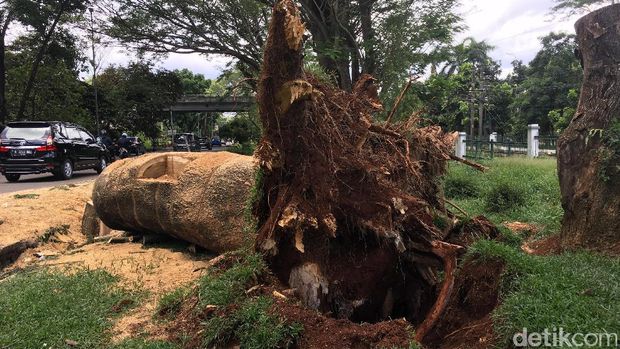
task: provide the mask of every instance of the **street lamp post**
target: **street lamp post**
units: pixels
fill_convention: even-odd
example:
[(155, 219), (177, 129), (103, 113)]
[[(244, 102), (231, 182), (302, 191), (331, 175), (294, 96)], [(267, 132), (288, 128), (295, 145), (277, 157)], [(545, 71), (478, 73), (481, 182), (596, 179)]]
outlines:
[(91, 24), (91, 37), (92, 57), (93, 77), (92, 82), (94, 91), (95, 103), (95, 112), (96, 120), (97, 136), (101, 136), (100, 129), (99, 115), (98, 104), (98, 93), (96, 81), (96, 62), (95, 43), (94, 26), (93, 13), (93, 9), (89, 8)]

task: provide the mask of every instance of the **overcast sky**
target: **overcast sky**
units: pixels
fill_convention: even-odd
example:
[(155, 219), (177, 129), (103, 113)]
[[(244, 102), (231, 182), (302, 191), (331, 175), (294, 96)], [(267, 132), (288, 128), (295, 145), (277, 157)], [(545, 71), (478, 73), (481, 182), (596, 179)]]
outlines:
[[(519, 59), (528, 64), (540, 48), (539, 38), (552, 31), (574, 33), (573, 25), (579, 16), (567, 18), (563, 16), (552, 16), (548, 14), (554, 3), (553, 0), (462, 0), (462, 4), (458, 10), (464, 19), (467, 29), (457, 37), (457, 42), (471, 36), (478, 40), (485, 40), (495, 47), (491, 55), (495, 59), (501, 61), (505, 76), (510, 70), (512, 60)], [(225, 67), (227, 59), (215, 57), (208, 59), (200, 55), (171, 55), (160, 64), (168, 70), (187, 68), (196, 73), (203, 73), (209, 78), (216, 78)], [(132, 59), (130, 54), (123, 53), (118, 49), (108, 49), (103, 58), (104, 65), (113, 64), (125, 64)]]

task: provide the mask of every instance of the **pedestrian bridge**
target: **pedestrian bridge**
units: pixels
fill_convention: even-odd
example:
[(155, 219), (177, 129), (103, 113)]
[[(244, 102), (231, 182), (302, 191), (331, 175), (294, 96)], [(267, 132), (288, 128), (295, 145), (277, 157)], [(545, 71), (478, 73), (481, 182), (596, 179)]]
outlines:
[(218, 97), (202, 95), (184, 95), (173, 105), (164, 111), (179, 112), (240, 112), (249, 111), (255, 103), (255, 97), (251, 96), (234, 96)]

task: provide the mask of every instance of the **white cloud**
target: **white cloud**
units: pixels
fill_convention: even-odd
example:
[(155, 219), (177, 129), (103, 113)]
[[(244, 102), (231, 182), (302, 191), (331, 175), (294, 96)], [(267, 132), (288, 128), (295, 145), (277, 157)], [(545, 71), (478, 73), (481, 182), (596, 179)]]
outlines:
[(470, 36), (478, 40), (484, 40), (496, 48), (490, 53), (493, 58), (500, 61), (505, 75), (511, 70), (511, 61), (516, 60), (522, 60), (525, 64), (532, 60), (541, 47), (539, 38), (553, 31), (560, 32), (574, 33), (573, 25), (579, 16), (568, 17), (560, 15), (551, 15), (550, 11), (554, 4), (554, 0), (464, 0), (459, 10), (468, 28), (457, 37), (457, 42)]

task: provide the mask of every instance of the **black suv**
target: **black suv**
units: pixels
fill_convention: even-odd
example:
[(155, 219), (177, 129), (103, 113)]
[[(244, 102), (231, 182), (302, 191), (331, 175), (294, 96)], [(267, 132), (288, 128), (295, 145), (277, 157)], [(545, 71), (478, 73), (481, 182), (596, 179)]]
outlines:
[(22, 174), (35, 174), (51, 172), (60, 179), (68, 179), (72, 177), (74, 171), (89, 169), (94, 169), (99, 173), (105, 169), (109, 160), (109, 153), (103, 145), (97, 143), (92, 135), (82, 127), (71, 123), (59, 122), (25, 121), (26, 122), (9, 122), (0, 134), (0, 171), (9, 182), (17, 182)]

